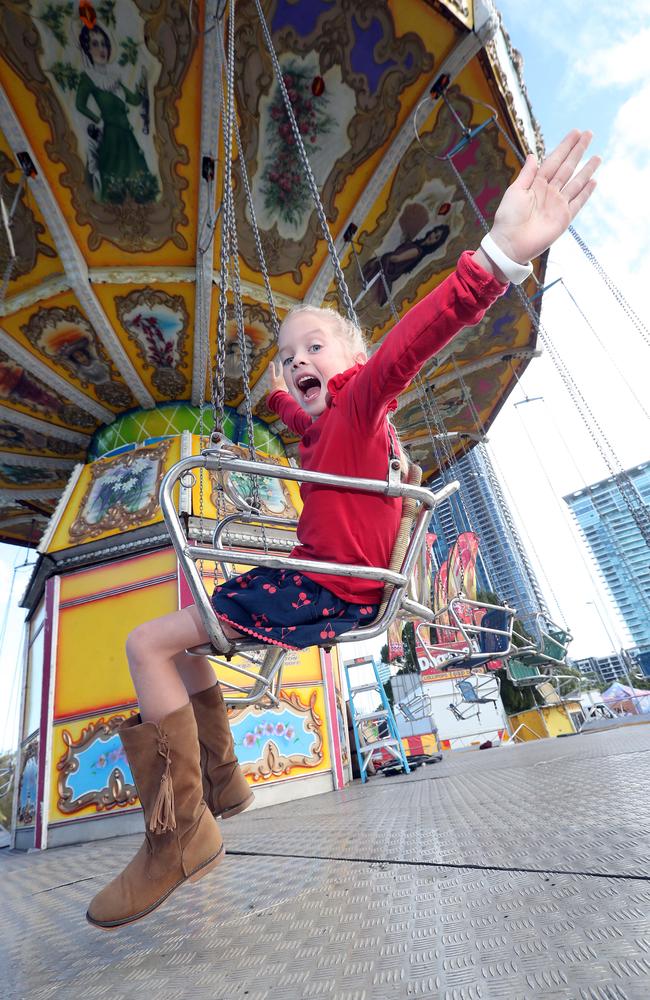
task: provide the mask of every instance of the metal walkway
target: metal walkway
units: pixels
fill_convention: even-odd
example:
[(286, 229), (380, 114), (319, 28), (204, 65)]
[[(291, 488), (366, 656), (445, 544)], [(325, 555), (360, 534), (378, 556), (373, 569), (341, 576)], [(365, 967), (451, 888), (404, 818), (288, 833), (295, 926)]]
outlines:
[(131, 858), (141, 838), (130, 837), (28, 855), (0, 851), (0, 941), (1, 995), (8, 1000), (81, 997), (120, 1000), (154, 997), (158, 1000), (300, 1000), (311, 997), (350, 1000), (426, 997), (442, 1000), (647, 1000), (650, 996), (650, 724), (630, 728), (489, 751), (447, 754), (443, 762), (405, 777), (374, 778), (366, 785), (244, 814), (223, 824), (229, 856), (213, 874), (176, 892), (154, 915), (118, 932), (102, 933), (85, 924), (84, 913), (89, 898)]

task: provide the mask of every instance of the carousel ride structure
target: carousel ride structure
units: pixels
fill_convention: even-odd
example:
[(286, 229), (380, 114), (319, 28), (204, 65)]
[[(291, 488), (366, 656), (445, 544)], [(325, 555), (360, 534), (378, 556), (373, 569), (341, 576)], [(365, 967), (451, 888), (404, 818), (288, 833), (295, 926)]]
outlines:
[[(224, 50), (234, 3), (112, 0), (75, 6), (55, 0), (6, 0), (0, 13), (0, 539), (39, 550), (24, 602), (28, 609), (14, 838), (17, 847), (40, 847), (129, 833), (141, 824), (135, 790), (115, 729), (137, 708), (123, 652), (126, 635), (138, 623), (181, 607), (193, 599), (161, 514), (157, 493), (165, 476), (178, 462), (200, 456), (213, 431), (213, 384), (221, 387), (220, 430), (245, 459), (252, 443), (267, 464), (290, 469), (297, 441), (266, 407), (263, 375), (276, 350), (277, 319), (297, 302), (340, 305), (337, 260), (351, 304), (374, 346), (404, 312), (450, 273), (463, 249), (479, 245), (482, 217), (489, 218), (527, 151), (543, 151), (522, 78), (520, 61), (491, 4), (453, 0), (371, 1), (359, 9), (344, 1), (239, 0), (231, 57)], [(399, 400), (394, 422), (425, 483), (441, 469), (434, 405), (452, 458), (480, 441), (536, 350), (536, 323), (545, 259), (524, 286), (528, 311), (512, 288), (477, 327), (462, 332)], [(261, 804), (340, 787), (349, 779), (349, 757), (337, 651), (315, 648), (287, 657), (272, 701), (232, 707), (232, 725), (238, 756)], [(271, 523), (267, 528), (241, 523), (231, 531), (242, 550), (287, 554), (301, 503), (296, 481), (275, 476), (257, 479), (257, 499)], [(174, 496), (187, 537), (201, 546), (234, 507), (215, 470), (178, 482)], [(219, 325), (220, 289), (226, 288), (221, 239), (223, 175), (229, 163), (233, 172), (232, 223), (238, 234), (237, 264), (241, 317), (231, 296)], [(224, 78), (230, 65), (234, 82), (233, 155), (226, 156)], [(319, 193), (313, 204), (284, 101), (289, 101)], [(208, 557), (199, 571), (209, 582), (224, 569)], [(239, 683), (228, 665), (219, 668), (220, 679)], [(331, 231), (331, 248), (322, 231), (321, 211)]]

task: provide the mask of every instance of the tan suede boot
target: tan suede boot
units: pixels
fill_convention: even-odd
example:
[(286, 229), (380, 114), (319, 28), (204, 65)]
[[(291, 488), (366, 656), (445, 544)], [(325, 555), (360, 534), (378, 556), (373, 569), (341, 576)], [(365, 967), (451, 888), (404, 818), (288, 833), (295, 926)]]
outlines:
[(196, 881), (224, 859), (224, 848), (218, 825), (203, 801), (197, 728), (192, 708), (189, 702), (157, 723), (141, 723), (139, 715), (127, 720), (119, 730), (144, 812), (146, 828), (145, 839), (139, 851), (121, 874), (95, 896), (88, 909), (87, 919), (97, 927), (109, 929), (129, 923), (150, 913), (186, 880)]
[(252, 804), (254, 796), (237, 761), (225, 703), (218, 683), (212, 687), (193, 695), (190, 700), (196, 717), (201, 754), (201, 767), (203, 779), (203, 794), (208, 807), (215, 816), (226, 819), (240, 813)]

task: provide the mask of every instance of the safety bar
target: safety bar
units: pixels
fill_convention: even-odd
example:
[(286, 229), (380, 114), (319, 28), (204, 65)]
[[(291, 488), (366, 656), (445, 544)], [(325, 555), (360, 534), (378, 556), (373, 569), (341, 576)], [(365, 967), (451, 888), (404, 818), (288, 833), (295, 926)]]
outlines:
[[(218, 651), (229, 657), (238, 652), (239, 644), (226, 639), (211, 604), (196, 564), (201, 559), (218, 562), (260, 565), (341, 576), (380, 580), (393, 585), (394, 589), (380, 618), (338, 637), (337, 642), (348, 642), (377, 636), (384, 632), (396, 616), (426, 533), (433, 510), (459, 489), (459, 482), (451, 482), (435, 494), (422, 487), (382, 480), (360, 479), (235, 458), (220, 449), (211, 449), (206, 453), (181, 459), (167, 472), (160, 486), (160, 504), (173, 545), (210, 641)], [(195, 469), (218, 472), (235, 472), (246, 475), (312, 483), (352, 491), (413, 498), (421, 504), (400, 572), (364, 566), (348, 566), (313, 560), (299, 560), (241, 549), (189, 545), (173, 500), (173, 490), (181, 478)], [(245, 505), (250, 522), (275, 524), (286, 521), (253, 510), (239, 494), (233, 491), (228, 494), (236, 505)], [(250, 642), (243, 641), (242, 647), (250, 648)]]

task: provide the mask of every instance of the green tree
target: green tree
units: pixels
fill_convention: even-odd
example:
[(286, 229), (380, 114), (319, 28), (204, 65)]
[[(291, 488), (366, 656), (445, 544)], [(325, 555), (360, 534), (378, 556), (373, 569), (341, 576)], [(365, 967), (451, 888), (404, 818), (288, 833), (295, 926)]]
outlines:
[[(413, 622), (407, 622), (404, 626), (402, 633), (402, 640), (404, 648), (404, 655), (389, 661), (388, 652), (388, 644), (384, 644), (380, 652), (380, 658), (382, 662), (393, 667), (398, 666), (393, 675), (420, 672), (419, 662), (416, 653), (415, 628)], [(393, 693), (390, 679), (383, 685), (391, 707), (394, 705)]]

